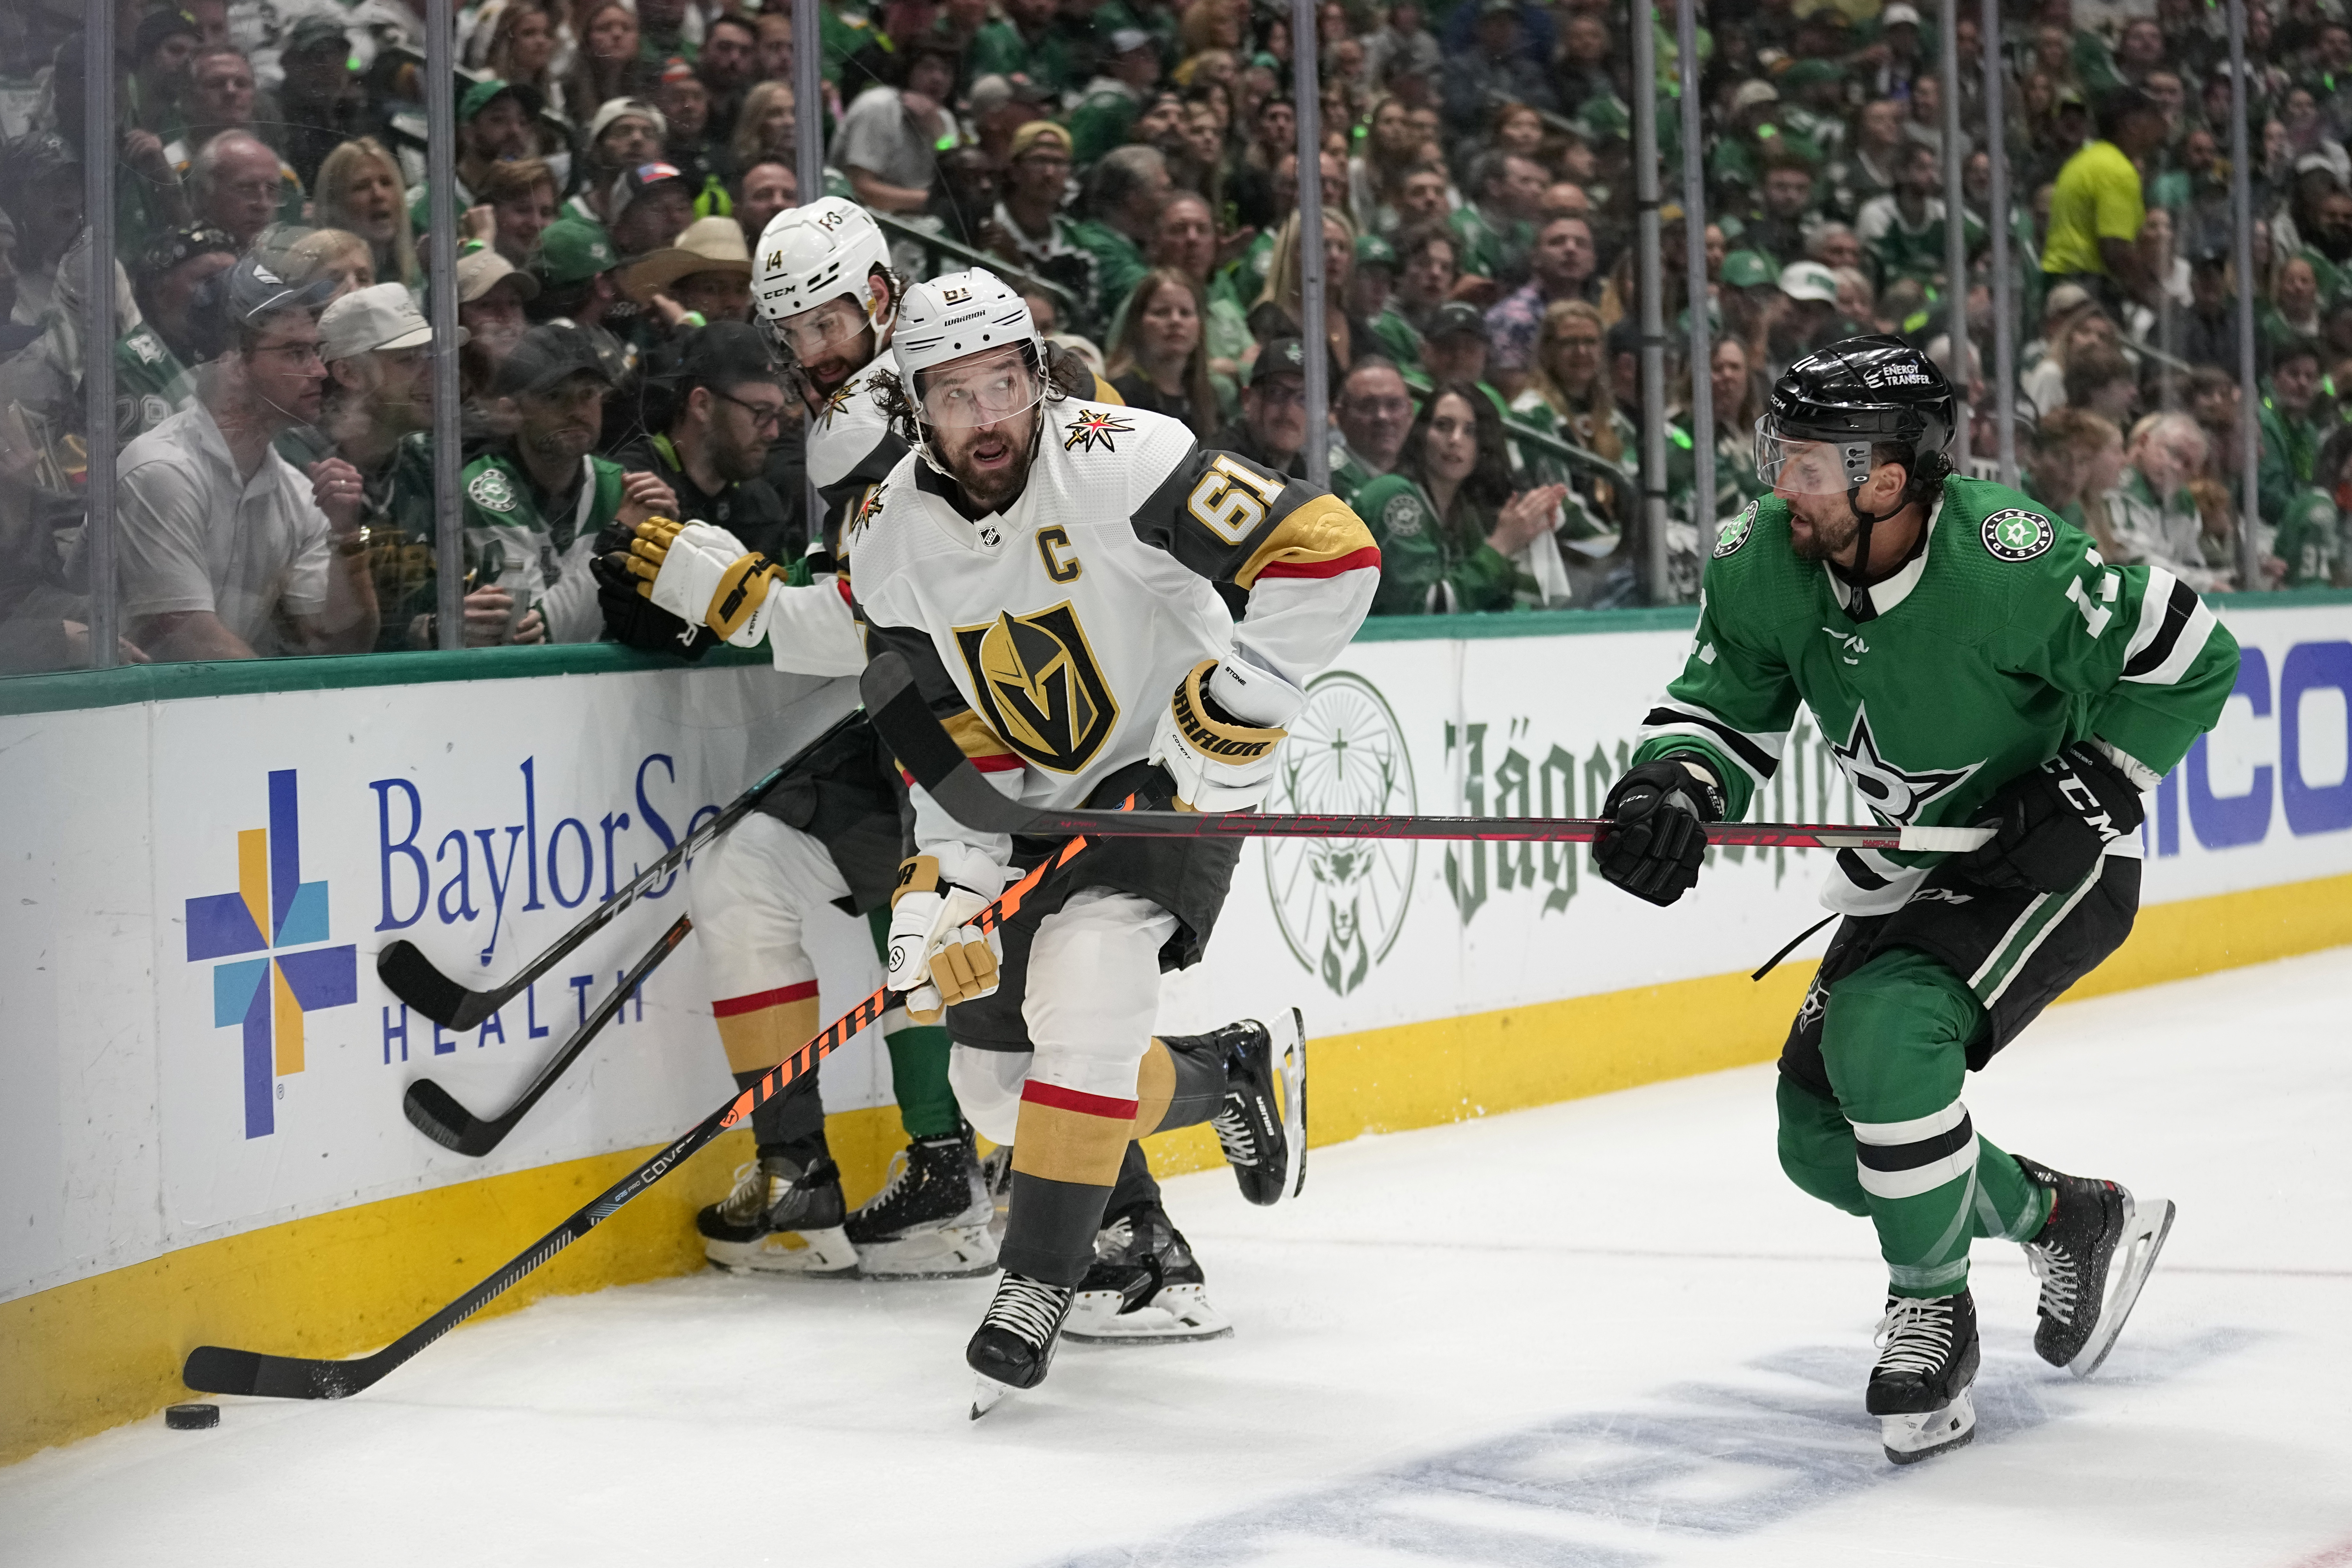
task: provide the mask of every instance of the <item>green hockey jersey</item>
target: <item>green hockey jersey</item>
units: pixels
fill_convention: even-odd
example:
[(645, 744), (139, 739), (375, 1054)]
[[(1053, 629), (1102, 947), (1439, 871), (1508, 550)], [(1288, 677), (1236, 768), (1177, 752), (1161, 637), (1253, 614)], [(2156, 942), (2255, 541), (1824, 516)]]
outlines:
[[(1699, 622), (1685, 668), (1647, 717), (1633, 760), (1696, 752), (1725, 783), (1727, 816), (1738, 820), (1779, 766), (1800, 702), (1808, 707), (1855, 794), (1883, 823), (1966, 826), (1997, 788), (2078, 742), (2096, 737), (2160, 775), (2179, 763), (2197, 735), (2215, 724), (2238, 674), (2237, 645), (2192, 590), (2159, 566), (2106, 566), (2087, 538), (2014, 490), (1987, 481), (1948, 478), (1928, 520), (1927, 545), (1894, 577), (1867, 590), (1874, 616), (1853, 619), (1854, 592), (1822, 564), (1800, 559), (1791, 549), (1786, 501), (1764, 497), (1722, 525), (1705, 573)], [(1903, 905), (1940, 855), (1848, 850), (1838, 853), (1822, 894), (1827, 907), (1849, 914), (1883, 914)], [(2137, 837), (2126, 836), (2109, 852), (2137, 855)]]

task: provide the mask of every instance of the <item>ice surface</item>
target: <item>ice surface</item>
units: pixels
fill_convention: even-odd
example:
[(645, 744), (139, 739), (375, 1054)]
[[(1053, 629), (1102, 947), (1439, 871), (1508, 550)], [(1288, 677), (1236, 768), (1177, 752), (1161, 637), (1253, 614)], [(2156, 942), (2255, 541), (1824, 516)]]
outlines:
[(1232, 1341), (1168, 1348), (1064, 1346), (1048, 1384), (972, 1424), (961, 1348), (987, 1300), (988, 1281), (884, 1286), (694, 1278), (548, 1302), (452, 1336), (365, 1395), (332, 1405), (229, 1400), (215, 1432), (168, 1433), (157, 1418), (0, 1470), (0, 1560), (11, 1564), (915, 1563), (1431, 1568), (1442, 1564), (2044, 1564), (2352, 1566), (2352, 1438), (2334, 1394), (2352, 1331), (2352, 950), (2057, 1009), (1968, 1089), (1976, 1121), (2002, 1146), (2178, 1200), (2181, 1219), (2124, 1340), (2097, 1380), (2081, 1384), (2031, 1354), (2032, 1281), (2016, 1248), (1980, 1243), (1976, 1281), (1986, 1345), (1974, 1447), (1900, 1472), (1884, 1462), (1860, 1398), (1883, 1284), (1867, 1226), (1803, 1198), (1774, 1164), (1770, 1068), (1750, 1068), (1457, 1126), (1317, 1150), (1299, 1203), (1253, 1210), (1221, 1172), (1172, 1182), (1167, 1196), (1238, 1330)]

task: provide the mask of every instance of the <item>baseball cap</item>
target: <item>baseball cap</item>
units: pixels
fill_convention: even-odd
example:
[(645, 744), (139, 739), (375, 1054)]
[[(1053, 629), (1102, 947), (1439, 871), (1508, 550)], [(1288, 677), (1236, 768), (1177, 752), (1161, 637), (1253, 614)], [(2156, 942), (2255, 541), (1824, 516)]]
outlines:
[(1356, 242), (1354, 257), (1357, 267), (1380, 266), (1394, 269), (1399, 266), (1399, 258), (1390, 241), (1376, 234), (1367, 233), (1359, 237)]
[(541, 289), (538, 279), (530, 273), (520, 270), (494, 249), (485, 247), (460, 258), (456, 268), (458, 300), (462, 303), (478, 300), (501, 281), (509, 278), (517, 279), (525, 300), (535, 297)]
[(1003, 73), (988, 73), (974, 79), (967, 95), (966, 107), (975, 116), (991, 113), (1013, 100), (1014, 89), (1011, 79)]
[(1112, 30), (1108, 37), (1108, 52), (1113, 55), (1122, 54), (1154, 47), (1154, 41), (1150, 34), (1139, 28), (1122, 27)]
[(1816, 58), (1805, 58), (1794, 61), (1780, 78), (1781, 83), (1793, 89), (1844, 79), (1845, 70), (1837, 62)]
[(1443, 305), (1435, 313), (1423, 337), (1429, 341), (1464, 333), (1474, 335), (1483, 342), (1491, 342), (1491, 333), (1483, 312), (1467, 301), (1454, 300)]
[(1900, 25), (1920, 26), (1921, 16), (1917, 9), (1901, 0), (1888, 5), (1881, 15), (1881, 30)]
[(1738, 250), (1727, 255), (1721, 268), (1720, 281), (1727, 286), (1740, 288), (1759, 287), (1776, 283), (1777, 275), (1769, 261), (1757, 251)]
[(351, 47), (350, 38), (343, 24), (331, 16), (313, 13), (295, 20), (281, 47), (281, 58), (303, 57), (316, 53), (339, 52), (348, 55)]
[(510, 94), (515, 97), (529, 115), (536, 116), (542, 109), (544, 100), (537, 89), (526, 84), (510, 83), (493, 77), (473, 83), (461, 97), (457, 113), (457, 121), (461, 124), (469, 122), (499, 97)]
[(1781, 270), (1778, 282), (1780, 291), (1796, 300), (1834, 304), (1837, 300), (1837, 285), (1834, 274), (1823, 264), (1808, 260), (1792, 263)]
[(566, 216), (549, 226), (541, 234), (538, 273), (548, 286), (560, 287), (579, 283), (614, 268), (619, 260), (607, 234), (599, 226), (573, 216)]
[(1752, 79), (1741, 83), (1734, 92), (1731, 107), (1735, 112), (1760, 104), (1774, 103), (1780, 101), (1780, 93), (1772, 84), (1759, 79)]
[(152, 12), (139, 22), (134, 37), (133, 58), (142, 60), (169, 38), (175, 36), (200, 37), (202, 33), (194, 19), (173, 5)]
[(2094, 297), (2079, 284), (2062, 283), (2051, 290), (2045, 300), (2042, 318), (2045, 322), (2054, 321), (2057, 317), (2094, 303)]
[[(321, 359), (331, 362), (363, 353), (416, 348), (432, 342), (433, 329), (404, 285), (394, 280), (352, 291), (330, 304), (320, 318)], [(456, 341), (461, 348), (470, 339), (468, 330), (459, 326)]]
[(716, 388), (740, 384), (748, 381), (779, 381), (782, 368), (761, 331), (747, 323), (718, 321), (688, 334), (676, 366), (681, 386), (705, 385)]
[(1305, 353), (1302, 341), (1294, 335), (1273, 338), (1265, 343), (1245, 376), (1244, 384), (1254, 386), (1273, 375), (1294, 374), (1303, 378), (1305, 372)]
[(543, 393), (575, 373), (592, 373), (606, 388), (614, 384), (612, 372), (588, 334), (573, 325), (550, 322), (528, 330), (499, 368), (496, 384), (500, 395)]
[(1017, 129), (1009, 145), (1008, 161), (1018, 159), (1042, 141), (1055, 141), (1066, 154), (1072, 152), (1073, 146), (1068, 132), (1058, 123), (1045, 119), (1028, 122)]
[(142, 285), (149, 284), (194, 257), (222, 252), (233, 258), (240, 253), (235, 238), (215, 226), (199, 224), (172, 228), (152, 241), (140, 257), (132, 273), (133, 280)]
[(593, 116), (588, 128), (588, 141), (592, 145), (614, 121), (626, 117), (641, 118), (648, 122), (656, 137), (666, 137), (667, 130), (666, 117), (656, 109), (639, 99), (624, 97), (605, 100)]
[(607, 227), (616, 226), (623, 215), (633, 203), (656, 187), (671, 183), (688, 184), (686, 174), (675, 165), (665, 162), (652, 162), (638, 165), (624, 173), (614, 181), (608, 201)]

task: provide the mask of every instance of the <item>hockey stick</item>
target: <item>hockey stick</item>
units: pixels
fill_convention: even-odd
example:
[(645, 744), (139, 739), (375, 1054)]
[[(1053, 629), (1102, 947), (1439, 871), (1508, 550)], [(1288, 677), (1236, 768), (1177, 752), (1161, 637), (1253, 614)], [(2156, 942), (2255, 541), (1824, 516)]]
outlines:
[[(868, 996), (774, 1068), (472, 1289), (405, 1334), (371, 1355), (351, 1360), (320, 1360), (204, 1345), (190, 1352), (184, 1367), (183, 1383), (198, 1392), (299, 1399), (339, 1399), (362, 1392), (469, 1318), (643, 1193), (730, 1127), (735, 1126), (902, 999), (886, 985)], [(1078, 837), (1066, 844), (967, 922), (988, 931), (1003, 925), (1049, 872), (1067, 863), (1089, 841)]]
[(428, 1138), (461, 1154), (478, 1159), (491, 1152), (583, 1053), (593, 1038), (692, 929), (691, 916), (681, 915), (623, 978), (615, 991), (601, 1002), (507, 1110), (493, 1119), (477, 1118), (431, 1078), (420, 1078), (408, 1087), (402, 1103), (409, 1121)]
[(409, 941), (398, 938), (381, 950), (377, 958), (378, 975), (397, 998), (435, 1022), (451, 1029), (474, 1028), (513, 999), (634, 903), (646, 889), (667, 878), (689, 858), (757, 806), (792, 769), (850, 727), (861, 715), (853, 710), (806, 746), (760, 778), (721, 811), (643, 871), (504, 984), (488, 991), (475, 991), (446, 976)]
[[(929, 709), (903, 657), (886, 652), (872, 659), (860, 679), (866, 710), (901, 764), (948, 814), (968, 827), (984, 832), (1050, 837), (1071, 834), (1196, 837), (1267, 837), (1328, 838), (1591, 842), (1614, 826), (1611, 820), (1539, 817), (1299, 815), (1174, 811), (1112, 811), (1032, 807), (1003, 795), (974, 768)], [(1989, 828), (1709, 822), (1704, 826), (1710, 845), (1807, 848), (1963, 851), (1978, 847), (1992, 835)]]

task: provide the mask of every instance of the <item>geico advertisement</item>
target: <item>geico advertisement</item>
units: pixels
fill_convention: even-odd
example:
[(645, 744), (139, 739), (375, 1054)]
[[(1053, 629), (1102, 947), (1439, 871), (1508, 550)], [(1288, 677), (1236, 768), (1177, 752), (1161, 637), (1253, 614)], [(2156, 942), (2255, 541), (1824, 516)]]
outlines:
[[(1591, 871), (1589, 848), (1543, 844), (1260, 840), (1246, 852), (1207, 965), (1171, 984), (1162, 1023), (1189, 1028), (1231, 1014), (1296, 1002), (1327, 1032), (1370, 1027), (1753, 968), (1823, 914), (1816, 897), (1826, 855), (1818, 851), (1714, 849), (1696, 892), (1663, 910), (1609, 888)], [(1691, 644), (1687, 634), (1657, 633), (1355, 645), (1317, 683), (1294, 731), (1276, 809), (1320, 812), (1596, 816), (1653, 700), (1679, 669)], [(2347, 778), (2347, 691), (2352, 688), (2352, 605), (2231, 610), (2224, 618), (2243, 647), (2237, 689), (2220, 723), (2147, 798), (2145, 900), (2150, 903), (2352, 872), (2352, 781)], [(1869, 747), (1821, 731), (1801, 709), (1777, 770), (1749, 811), (1757, 820), (1865, 822), (1854, 782), (1871, 779), (1867, 798), (1887, 798)], [(1798, 951), (1818, 955), (1830, 938), (1824, 931)]]
[[(485, 990), (503, 981), (711, 816), (758, 773), (819, 731), (851, 699), (755, 669), (314, 693), (164, 705), (155, 714), (154, 753), (169, 762), (169, 810), (160, 793), (154, 842), (156, 1026), (160, 1047), (163, 1210), (173, 1228), (197, 1231), (667, 1138), (708, 1111), (730, 1088), (691, 938), (625, 1001), (591, 1052), (488, 1161), (467, 1160), (425, 1141), (403, 1118), (400, 1097), (413, 1078), (428, 1074), (479, 1115), (498, 1112), (688, 905), (684, 876), (663, 879), (617, 921), (476, 1028), (446, 1030), (395, 998), (376, 979), (375, 952), (405, 938), (458, 984)], [(876, 983), (862, 926), (841, 916), (818, 948), (845, 1002)], [(870, 1103), (871, 1055), (861, 1047), (835, 1074), (852, 1104)], [(733, 686), (751, 702), (713, 702)]]

